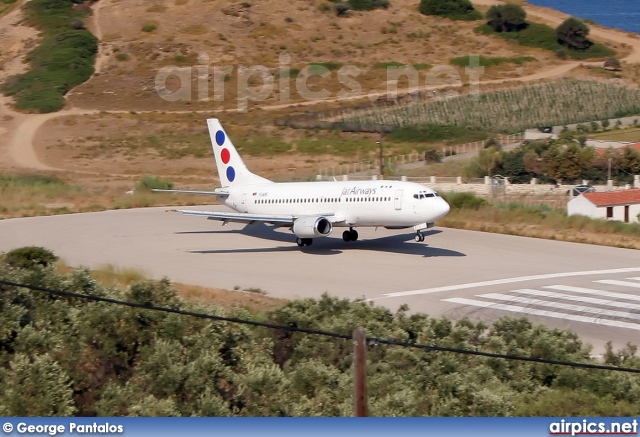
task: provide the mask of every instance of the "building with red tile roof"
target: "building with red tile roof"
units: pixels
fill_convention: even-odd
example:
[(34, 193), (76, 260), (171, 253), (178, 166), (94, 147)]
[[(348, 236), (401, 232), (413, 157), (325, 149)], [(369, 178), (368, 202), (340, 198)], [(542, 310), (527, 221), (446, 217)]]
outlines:
[(568, 202), (567, 210), (569, 215), (584, 215), (593, 218), (600, 219), (621, 221), (627, 223), (640, 223), (640, 189), (628, 189), (603, 192), (590, 192), (584, 193), (574, 198)]

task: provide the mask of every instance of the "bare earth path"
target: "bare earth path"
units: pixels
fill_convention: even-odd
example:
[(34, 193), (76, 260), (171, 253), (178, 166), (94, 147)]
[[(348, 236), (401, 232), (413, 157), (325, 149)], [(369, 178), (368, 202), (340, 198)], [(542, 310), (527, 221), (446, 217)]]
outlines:
[[(7, 100), (0, 95), (0, 148), (5, 156), (0, 155), (0, 162), (10, 163), (21, 168), (44, 170), (57, 170), (40, 162), (34, 150), (33, 139), (37, 131), (46, 121), (63, 116), (92, 114), (99, 111), (79, 108), (71, 108), (49, 114), (22, 114), (11, 110)], [(626, 44), (632, 48), (631, 52), (623, 61), (630, 63), (640, 63), (640, 39), (632, 37), (622, 31), (592, 26), (591, 34), (600, 38)], [(481, 81), (480, 84), (495, 84), (515, 81), (528, 82), (562, 76), (582, 64), (589, 64), (582, 62), (569, 62), (540, 72), (523, 77)], [(527, 5), (525, 8), (529, 17), (533, 17), (553, 25), (559, 25), (568, 15), (553, 10)], [(274, 105), (259, 107), (264, 110), (274, 110), (297, 106), (306, 106), (322, 103), (363, 99), (359, 95)], [(103, 34), (100, 24), (101, 10), (107, 2), (97, 2), (93, 10), (92, 19), (88, 26), (100, 40)], [(95, 66), (96, 74), (102, 70), (108, 58), (104, 44), (100, 44)], [(18, 8), (0, 19), (0, 29), (15, 21), (20, 13)], [(473, 0), (473, 4), (486, 6), (503, 3), (495, 0)], [(414, 87), (398, 91), (399, 94), (411, 93), (424, 89), (424, 87)], [(370, 95), (372, 97), (385, 97), (389, 92), (381, 92)], [(210, 114), (212, 111), (183, 111), (186, 112), (198, 112)], [(445, 88), (450, 85), (443, 85), (435, 88)], [(112, 113), (125, 111), (104, 111)], [(234, 109), (226, 111), (237, 111)]]

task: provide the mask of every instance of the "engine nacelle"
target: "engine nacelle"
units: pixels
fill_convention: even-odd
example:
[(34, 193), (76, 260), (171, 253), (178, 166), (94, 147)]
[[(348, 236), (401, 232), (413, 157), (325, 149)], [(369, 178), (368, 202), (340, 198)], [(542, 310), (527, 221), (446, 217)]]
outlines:
[(300, 238), (314, 238), (328, 236), (332, 231), (333, 227), (330, 221), (323, 217), (302, 217), (295, 220), (293, 224), (293, 233)]

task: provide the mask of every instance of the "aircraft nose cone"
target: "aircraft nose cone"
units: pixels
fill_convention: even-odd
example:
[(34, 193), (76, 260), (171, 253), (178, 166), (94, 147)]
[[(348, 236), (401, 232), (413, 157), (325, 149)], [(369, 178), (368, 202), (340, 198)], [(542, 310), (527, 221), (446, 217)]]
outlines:
[(440, 198), (441, 202), (436, 206), (436, 210), (438, 214), (438, 219), (439, 219), (447, 215), (450, 210), (450, 206), (444, 199)]

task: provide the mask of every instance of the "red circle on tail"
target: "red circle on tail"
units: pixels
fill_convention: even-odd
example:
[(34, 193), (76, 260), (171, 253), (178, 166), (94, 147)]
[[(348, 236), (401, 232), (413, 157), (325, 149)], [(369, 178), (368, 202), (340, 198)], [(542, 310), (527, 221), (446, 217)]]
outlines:
[(224, 164), (226, 164), (229, 162), (230, 158), (230, 153), (228, 149), (227, 148), (223, 148), (221, 152), (221, 158)]

